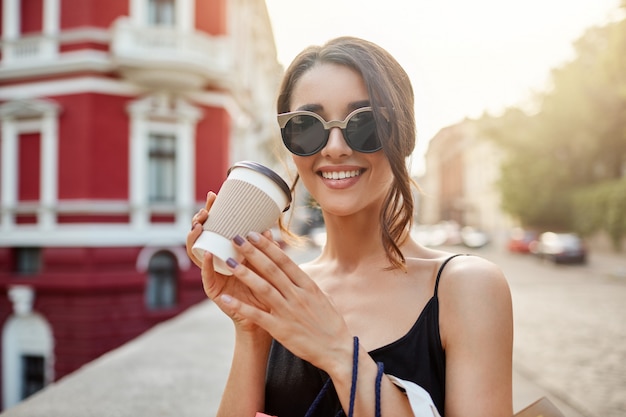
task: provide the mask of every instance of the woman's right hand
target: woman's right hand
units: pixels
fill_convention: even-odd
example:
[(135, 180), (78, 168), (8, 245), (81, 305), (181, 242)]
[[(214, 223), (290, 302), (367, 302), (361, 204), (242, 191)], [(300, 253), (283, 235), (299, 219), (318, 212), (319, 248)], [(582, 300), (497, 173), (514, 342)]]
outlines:
[[(213, 255), (207, 251), (201, 261), (192, 252), (192, 246), (204, 230), (202, 226), (208, 218), (210, 210), (215, 200), (216, 196), (215, 192), (208, 192), (205, 208), (200, 209), (192, 218), (192, 230), (187, 234), (186, 245), (186, 250), (189, 257), (197, 266), (201, 268), (202, 282), (205, 293), (221, 310), (226, 312), (222, 303), (220, 295), (224, 294), (228, 294), (267, 312), (266, 306), (261, 303), (251, 292), (247, 286), (243, 284), (234, 276), (226, 276), (215, 271), (213, 265)], [(253, 332), (264, 331), (248, 320), (236, 314), (232, 315), (228, 314), (239, 330)]]

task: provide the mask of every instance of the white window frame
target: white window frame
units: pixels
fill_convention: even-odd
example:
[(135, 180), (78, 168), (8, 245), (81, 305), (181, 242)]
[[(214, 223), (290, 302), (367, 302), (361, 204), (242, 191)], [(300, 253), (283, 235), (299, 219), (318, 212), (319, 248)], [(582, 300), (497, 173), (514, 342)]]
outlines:
[(37, 226), (44, 230), (54, 229), (56, 222), (54, 209), (57, 205), (58, 197), (58, 118), (61, 109), (55, 102), (40, 100), (10, 101), (0, 106), (0, 120), (2, 124), (0, 142), (0, 165), (2, 182), (0, 196), (0, 206), (2, 213), (0, 230), (7, 231), (16, 228), (16, 214), (19, 208), (18, 193), (19, 169), (18, 165), (19, 157), (19, 146), (18, 142), (20, 134), (29, 133), (39, 133), (41, 139), (40, 180), (39, 201), (35, 203), (37, 212)]
[[(130, 193), (129, 197), (131, 209), (131, 227), (135, 230), (144, 230), (150, 226), (150, 217), (155, 211), (174, 214), (176, 226), (182, 227), (187, 223), (195, 207), (194, 195), (195, 185), (195, 137), (196, 125), (202, 114), (200, 110), (181, 99), (164, 93), (149, 96), (131, 103), (128, 108), (130, 115), (129, 187)], [(147, 176), (149, 159), (149, 137), (151, 133), (172, 134), (176, 139), (176, 199), (173, 206), (162, 206), (150, 203), (148, 189), (149, 184)]]
[(148, 0), (148, 8), (147, 23), (151, 26), (155, 26), (176, 27), (176, 0)]
[[(195, 22), (195, 0), (174, 0), (175, 2), (174, 18), (175, 22), (173, 27), (180, 31), (189, 32), (194, 30)], [(130, 17), (135, 26), (143, 27), (150, 26), (149, 21), (149, 0), (130, 0)]]

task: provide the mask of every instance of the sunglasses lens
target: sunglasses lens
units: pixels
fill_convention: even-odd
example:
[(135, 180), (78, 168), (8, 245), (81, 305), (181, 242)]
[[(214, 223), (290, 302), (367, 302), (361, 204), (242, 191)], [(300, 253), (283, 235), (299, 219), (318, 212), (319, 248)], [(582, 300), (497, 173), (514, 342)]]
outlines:
[(281, 131), (284, 144), (293, 154), (304, 156), (313, 154), (319, 151), (324, 145), (328, 133), (324, 128), (323, 124), (319, 120), (312, 116), (308, 115), (296, 115), (289, 120)]
[(345, 131), (349, 145), (355, 150), (362, 152), (374, 152), (382, 148), (376, 132), (376, 126), (373, 113), (372, 111), (363, 111), (352, 116), (348, 122)]
[[(329, 136), (329, 129), (326, 129), (323, 122), (311, 114), (294, 114), (288, 119), (281, 131), (283, 141), (289, 151), (297, 155), (304, 156), (312, 155), (320, 151), (325, 145)], [(368, 109), (353, 114), (347, 121), (343, 132), (346, 141), (351, 148), (359, 152), (369, 153), (379, 151), (382, 147), (376, 131), (376, 125), (373, 112)]]

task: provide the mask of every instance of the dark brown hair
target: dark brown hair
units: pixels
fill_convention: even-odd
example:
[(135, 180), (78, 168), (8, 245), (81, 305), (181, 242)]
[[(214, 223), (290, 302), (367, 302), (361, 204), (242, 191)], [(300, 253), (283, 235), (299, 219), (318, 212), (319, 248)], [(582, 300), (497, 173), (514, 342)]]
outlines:
[(341, 37), (332, 40), (321, 46), (310, 46), (297, 55), (285, 73), (277, 100), (277, 110), (279, 114), (290, 111), (290, 100), (295, 85), (303, 74), (318, 64), (329, 63), (342, 65), (353, 69), (362, 76), (367, 89), (377, 124), (378, 135), (382, 140), (383, 151), (389, 161), (394, 178), (393, 184), (386, 197), (380, 216), (382, 244), (392, 267), (405, 269), (405, 259), (399, 247), (407, 238), (413, 217), (414, 204), (411, 187), (416, 184), (411, 178), (407, 168), (406, 159), (414, 150), (416, 138), (413, 89), (407, 74), (397, 61), (383, 48), (369, 41), (352, 37)]

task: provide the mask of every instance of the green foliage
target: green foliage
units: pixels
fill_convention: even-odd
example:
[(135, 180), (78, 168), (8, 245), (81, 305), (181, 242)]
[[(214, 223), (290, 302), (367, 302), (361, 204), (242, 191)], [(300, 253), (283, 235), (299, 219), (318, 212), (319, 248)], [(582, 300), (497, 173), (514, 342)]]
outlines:
[[(506, 156), (502, 164), (499, 188), (502, 193), (503, 209), (518, 219), (525, 226), (547, 229), (575, 229), (587, 233), (601, 229), (606, 230), (615, 241), (626, 235), (622, 214), (626, 212), (623, 203), (626, 193), (622, 188), (622, 199), (615, 197), (598, 200), (590, 195), (579, 197), (578, 190), (593, 189), (593, 185), (619, 179), (625, 175), (626, 165), (626, 19), (603, 27), (590, 28), (575, 44), (577, 58), (552, 71), (552, 89), (537, 97), (537, 112), (531, 115), (517, 108), (509, 108), (502, 116), (494, 117), (486, 115), (476, 122), (482, 135), (491, 139), (504, 150)], [(582, 218), (580, 212), (605, 213), (598, 218)]]
[(576, 231), (582, 235), (589, 235), (598, 231), (606, 231), (610, 238), (615, 249), (620, 250), (623, 239), (626, 235), (626, 178), (621, 180), (604, 182), (576, 191), (573, 195), (572, 201), (573, 205), (573, 223)]

